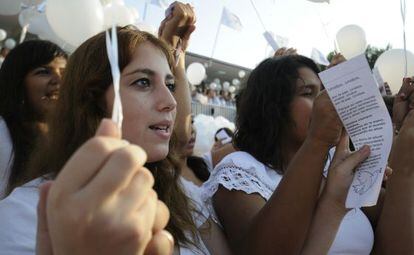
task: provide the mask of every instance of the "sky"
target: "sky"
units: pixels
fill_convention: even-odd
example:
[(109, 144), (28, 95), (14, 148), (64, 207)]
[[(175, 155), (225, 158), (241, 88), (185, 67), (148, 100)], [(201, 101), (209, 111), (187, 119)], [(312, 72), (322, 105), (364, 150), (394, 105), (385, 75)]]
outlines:
[[(361, 27), (365, 32), (367, 41), (370, 45), (383, 48), (390, 44), (395, 48), (403, 48), (402, 21), (400, 7), (400, 0), (330, 0), (330, 3), (316, 3), (306, 0), (190, 0), (182, 2), (191, 3), (195, 8), (197, 17), (196, 30), (192, 36), (189, 51), (201, 55), (249, 68), (253, 68), (262, 60), (271, 54), (271, 50), (263, 36), (263, 31), (268, 30), (280, 36), (287, 38), (289, 42), (287, 46), (297, 48), (300, 54), (309, 56), (313, 47), (317, 48), (326, 55), (334, 49), (334, 41), (337, 31), (345, 25), (355, 24)], [(164, 16), (164, 10), (157, 5), (149, 4), (150, 0), (124, 0), (129, 5), (133, 5), (138, 9), (141, 21), (144, 17), (144, 12), (146, 8), (145, 22), (157, 28)], [(407, 49), (414, 53), (414, 0), (406, 0), (406, 27)], [(219, 24), (224, 6), (240, 18), (243, 28), (240, 32)], [(255, 6), (263, 22), (263, 27), (252, 5)], [(215, 49), (213, 54), (214, 43), (217, 37)], [(173, 1), (163, 0), (168, 3)]]

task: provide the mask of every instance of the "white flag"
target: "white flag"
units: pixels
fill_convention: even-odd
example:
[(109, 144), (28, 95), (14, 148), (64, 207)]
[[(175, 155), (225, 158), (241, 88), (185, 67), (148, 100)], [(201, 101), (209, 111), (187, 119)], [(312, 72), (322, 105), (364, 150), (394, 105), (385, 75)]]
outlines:
[(164, 9), (168, 7), (168, 3), (167, 0), (151, 0), (151, 2), (150, 3), (154, 5), (161, 7), (159, 8), (164, 8)]
[(229, 27), (238, 31), (241, 31), (243, 27), (240, 20), (238, 16), (231, 12), (225, 7), (224, 6), (221, 20), (221, 24)]
[(316, 63), (321, 65), (328, 66), (330, 64), (326, 57), (317, 49), (313, 47), (311, 55), (311, 59), (315, 61)]
[(274, 37), (272, 32), (268, 31), (267, 31), (263, 33), (263, 35), (265, 38), (267, 42), (272, 48), (275, 51), (280, 48), (279, 44), (277, 42)]

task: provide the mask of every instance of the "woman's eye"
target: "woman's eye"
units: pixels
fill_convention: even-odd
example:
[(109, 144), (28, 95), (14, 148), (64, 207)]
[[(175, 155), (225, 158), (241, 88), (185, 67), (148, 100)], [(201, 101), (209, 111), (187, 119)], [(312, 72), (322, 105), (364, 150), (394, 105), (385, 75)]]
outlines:
[(36, 71), (35, 74), (38, 75), (45, 75), (50, 74), (50, 71), (47, 69), (40, 69)]
[(133, 82), (131, 85), (137, 86), (142, 88), (146, 88), (150, 86), (150, 82), (149, 79), (145, 78), (140, 78), (142, 79), (139, 79)]
[(176, 87), (175, 83), (173, 82), (169, 82), (166, 84), (167, 88), (171, 91), (169, 92), (174, 92)]
[(306, 96), (310, 96), (314, 94), (313, 93), (312, 89), (305, 89), (302, 94), (302, 95)]

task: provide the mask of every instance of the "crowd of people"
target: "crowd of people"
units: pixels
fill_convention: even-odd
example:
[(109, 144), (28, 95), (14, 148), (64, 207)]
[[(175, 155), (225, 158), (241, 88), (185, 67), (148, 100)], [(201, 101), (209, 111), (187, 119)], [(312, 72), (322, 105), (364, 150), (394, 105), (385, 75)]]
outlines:
[[(121, 128), (110, 120), (114, 102), (114, 85), (106, 48), (105, 31), (83, 42), (69, 57), (59, 46), (47, 41), (25, 41), (7, 54), (0, 72), (0, 254), (19, 255), (172, 254), (413, 254), (414, 206), (414, 170), (412, 166), (414, 139), (414, 78), (402, 77), (402, 88), (389, 103), (395, 130), (395, 136), (383, 187), (376, 206), (350, 209), (345, 207), (345, 200), (356, 169), (370, 154), (369, 145), (353, 152), (342, 123), (318, 75), (319, 70), (314, 61), (291, 50), (283, 50), (263, 61), (251, 72), (244, 87), (237, 96), (236, 132), (217, 130), (215, 147), (202, 159), (193, 155), (196, 131), (193, 127), (191, 111), (192, 96), (185, 72), (185, 52), (195, 27), (196, 18), (193, 7), (176, 1), (170, 7), (171, 12), (161, 23), (157, 37), (130, 26), (117, 28), (121, 96), (124, 116)], [(336, 55), (330, 66), (346, 61), (341, 55)], [(214, 93), (209, 91), (213, 103)]]
[(230, 107), (234, 108), (235, 106), (235, 94), (230, 92), (226, 90), (218, 90), (209, 88), (205, 89), (204, 89), (202, 85), (200, 88), (195, 88), (192, 92), (192, 101), (195, 102), (203, 104), (207, 104), (226, 107)]

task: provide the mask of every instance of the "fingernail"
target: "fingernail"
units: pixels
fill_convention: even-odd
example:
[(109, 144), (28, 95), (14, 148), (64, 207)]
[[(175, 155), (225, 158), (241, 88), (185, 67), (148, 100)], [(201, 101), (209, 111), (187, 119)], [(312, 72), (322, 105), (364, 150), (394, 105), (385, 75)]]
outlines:
[(174, 239), (172, 235), (167, 231), (166, 230), (162, 230), (162, 234), (168, 239), (170, 243), (172, 248), (171, 250), (173, 251), (174, 249)]

